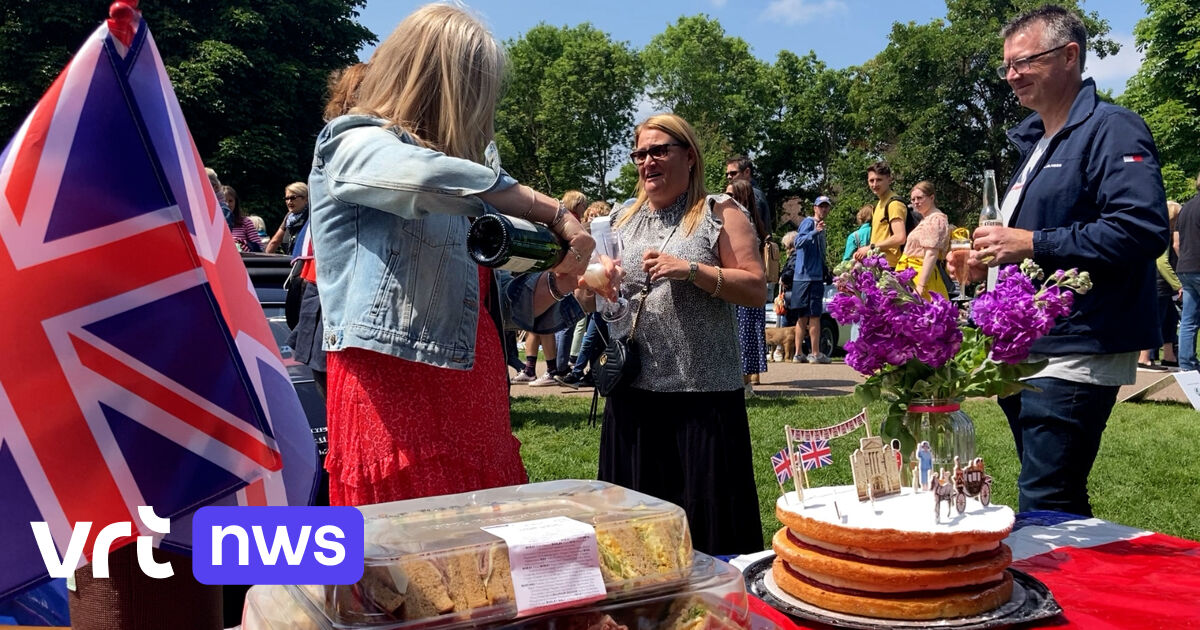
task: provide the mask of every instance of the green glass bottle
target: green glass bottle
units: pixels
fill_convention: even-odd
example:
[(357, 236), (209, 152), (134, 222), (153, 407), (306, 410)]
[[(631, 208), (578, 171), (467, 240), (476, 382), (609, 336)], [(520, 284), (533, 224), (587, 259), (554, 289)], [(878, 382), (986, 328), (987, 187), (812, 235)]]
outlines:
[(469, 230), (466, 242), (470, 256), (481, 266), (506, 270), (516, 273), (550, 270), (561, 261), (569, 247), (544, 225), (513, 217), (497, 214), (486, 214), (476, 219)]

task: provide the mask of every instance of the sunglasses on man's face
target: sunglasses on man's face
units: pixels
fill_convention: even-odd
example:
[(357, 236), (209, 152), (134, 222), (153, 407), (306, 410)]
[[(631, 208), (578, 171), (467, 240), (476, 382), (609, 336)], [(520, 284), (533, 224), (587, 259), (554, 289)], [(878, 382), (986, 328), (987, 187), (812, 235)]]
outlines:
[(727, 171), (725, 174), (727, 178), (728, 179), (732, 179), (736, 177), (742, 171), (738, 170), (733, 170), (731, 171)]
[(667, 157), (670, 147), (676, 146), (685, 147), (685, 144), (673, 142), (652, 145), (644, 149), (633, 150), (628, 156), (634, 164), (639, 165), (644, 163), (648, 157), (657, 160), (661, 160)]

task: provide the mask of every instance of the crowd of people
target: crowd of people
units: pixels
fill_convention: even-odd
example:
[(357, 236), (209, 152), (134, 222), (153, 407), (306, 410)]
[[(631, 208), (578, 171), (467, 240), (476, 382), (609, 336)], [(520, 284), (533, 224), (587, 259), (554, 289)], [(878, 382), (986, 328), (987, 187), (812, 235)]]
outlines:
[[(294, 254), (297, 302), (292, 343), (298, 359), (313, 367), (327, 396), (329, 497), (332, 504), (357, 505), (521, 483), (527, 478), (508, 415), (512, 385), (577, 387), (594, 385), (597, 359), (619, 339), (632, 348), (620, 385), (605, 397), (597, 477), (677, 503), (687, 511), (697, 549), (724, 555), (758, 550), (762, 544), (745, 400), (767, 367), (764, 303), (777, 296), (778, 326), (794, 328), (796, 353), (772, 359), (830, 364), (819, 330), (831, 274), (825, 225), (835, 201), (824, 194), (781, 240), (783, 260), (766, 267), (775, 221), (746, 156), (730, 156), (721, 193), (705, 189), (703, 151), (689, 122), (673, 113), (651, 116), (635, 128), (630, 156), (639, 176), (634, 198), (612, 205), (572, 189), (556, 199), (517, 182), (502, 167), (491, 140), (504, 60), (502, 48), (478, 20), (459, 7), (437, 4), (420, 8), (402, 22), (369, 59), (333, 77), (326, 126), (317, 137), (311, 174), (285, 188), (286, 217), (268, 240), (260, 222), (241, 215), (236, 192), (212, 179), (239, 249)], [(1034, 347), (1050, 365), (1031, 380), (1038, 388), (1002, 400), (1021, 459), (1020, 510), (1052, 509), (1090, 515), (1085, 484), (1119, 385), (1132, 382), (1136, 367), (1196, 369), (1195, 334), (1200, 322), (1200, 195), (1181, 207), (1166, 202), (1153, 141), (1140, 117), (1096, 98), (1094, 83), (1081, 77), (1087, 36), (1077, 15), (1048, 6), (1016, 17), (1004, 30), (1004, 75), (1022, 104), (1035, 112), (1009, 135), (1021, 153), (1020, 165), (1002, 197), (1003, 225), (976, 228), (968, 272), (976, 282), (988, 267), (1032, 258), (1044, 267), (1090, 270), (1097, 289), (1078, 299), (1072, 314)], [(945, 262), (954, 230), (929, 181), (918, 181), (902, 198), (886, 161), (869, 166), (864, 181), (878, 201), (860, 208), (840, 260), (859, 260), (878, 250), (895, 269), (915, 269), (915, 288), (926, 300), (959, 292)], [(518, 274), (478, 267), (464, 245), (473, 216), (496, 212), (545, 224), (567, 245), (563, 260), (549, 272)], [(597, 245), (590, 232), (601, 224), (621, 239), (620, 259), (601, 257), (603, 282), (584, 277)], [(630, 313), (616, 319), (600, 316), (596, 301), (627, 298)], [(1081, 166), (1038, 178), (1041, 168), (1069, 161)], [(1174, 335), (1180, 298), (1184, 309), (1177, 343)], [(1153, 356), (1164, 339), (1167, 353), (1159, 364)]]

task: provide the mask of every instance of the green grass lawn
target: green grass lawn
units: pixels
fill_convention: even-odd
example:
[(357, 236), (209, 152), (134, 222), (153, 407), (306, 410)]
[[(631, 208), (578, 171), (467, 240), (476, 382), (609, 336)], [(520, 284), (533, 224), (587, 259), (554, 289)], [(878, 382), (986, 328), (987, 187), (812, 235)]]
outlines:
[[(1189, 454), (1200, 451), (1200, 415), (1189, 406), (1173, 403), (1117, 404), (1109, 421), (1096, 466), (1090, 477), (1091, 502), (1098, 518), (1200, 541), (1200, 458)], [(512, 408), (513, 429), (522, 442), (522, 455), (532, 481), (567, 478), (594, 479), (597, 467), (599, 428), (587, 425), (590, 397), (514, 397)], [(850, 417), (858, 411), (852, 396), (811, 398), (790, 396), (753, 398), (748, 403), (757, 487), (764, 530), (764, 549), (779, 524), (774, 515), (774, 503), (780, 492), (768, 458), (784, 447), (784, 425), (806, 428), (832, 425)], [(994, 478), (993, 502), (1015, 506), (1018, 467), (1012, 438), (1003, 414), (993, 400), (968, 400), (963, 409), (975, 419), (979, 454), (986, 459), (988, 473)], [(808, 473), (812, 486), (852, 484), (848, 457), (864, 433), (860, 432), (831, 441), (835, 465)], [(882, 408), (872, 410), (872, 419), (881, 418)]]

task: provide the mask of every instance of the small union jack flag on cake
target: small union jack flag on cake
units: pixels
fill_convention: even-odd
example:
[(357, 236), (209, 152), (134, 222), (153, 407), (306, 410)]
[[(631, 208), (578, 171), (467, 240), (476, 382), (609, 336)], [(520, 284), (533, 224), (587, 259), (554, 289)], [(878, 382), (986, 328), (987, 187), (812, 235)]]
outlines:
[(782, 484), (791, 478), (791, 464), (787, 449), (784, 449), (771, 456), (771, 462), (779, 484)]
[(799, 457), (804, 470), (811, 470), (832, 464), (832, 454), (827, 440), (818, 440), (814, 441), (805, 441), (800, 443), (799, 448)]

